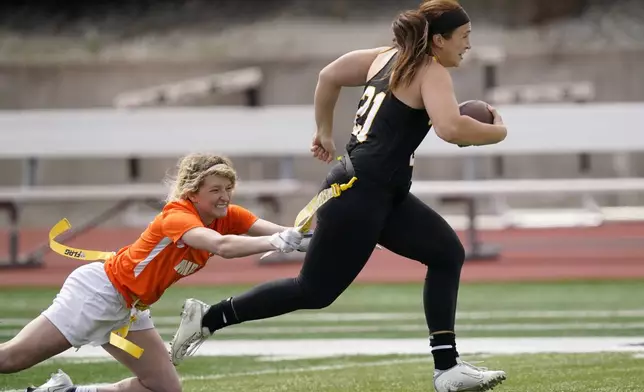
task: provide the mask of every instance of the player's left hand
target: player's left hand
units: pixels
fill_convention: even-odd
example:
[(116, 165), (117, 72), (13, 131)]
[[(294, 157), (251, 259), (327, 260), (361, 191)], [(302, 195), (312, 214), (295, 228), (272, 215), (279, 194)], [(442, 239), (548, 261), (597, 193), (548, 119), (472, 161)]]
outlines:
[(310, 150), (312, 152), (314, 157), (324, 162), (329, 163), (332, 161), (335, 155), (335, 145), (332, 136), (329, 134), (320, 132), (316, 132), (314, 136)]
[(310, 231), (306, 233), (303, 233), (303, 236), (299, 246), (296, 250), (300, 252), (307, 252), (308, 250), (309, 244), (311, 239), (313, 235), (313, 231)]

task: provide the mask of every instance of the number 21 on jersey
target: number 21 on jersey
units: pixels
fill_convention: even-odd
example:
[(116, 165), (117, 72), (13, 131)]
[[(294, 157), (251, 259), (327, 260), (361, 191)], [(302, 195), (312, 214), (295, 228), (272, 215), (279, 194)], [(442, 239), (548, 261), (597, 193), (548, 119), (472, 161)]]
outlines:
[(367, 139), (367, 135), (374, 119), (380, 107), (386, 96), (386, 92), (381, 92), (375, 95), (376, 89), (374, 86), (368, 86), (365, 90), (360, 100), (362, 103), (357, 110), (352, 133), (357, 138), (358, 142), (363, 142)]

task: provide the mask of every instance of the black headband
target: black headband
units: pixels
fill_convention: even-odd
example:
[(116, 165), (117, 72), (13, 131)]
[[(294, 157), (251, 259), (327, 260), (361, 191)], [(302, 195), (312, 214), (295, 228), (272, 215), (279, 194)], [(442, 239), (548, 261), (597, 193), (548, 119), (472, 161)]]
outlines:
[(457, 28), (470, 22), (470, 19), (466, 12), (461, 7), (445, 12), (435, 19), (430, 22), (429, 31), (431, 36), (438, 34), (443, 34), (451, 32)]

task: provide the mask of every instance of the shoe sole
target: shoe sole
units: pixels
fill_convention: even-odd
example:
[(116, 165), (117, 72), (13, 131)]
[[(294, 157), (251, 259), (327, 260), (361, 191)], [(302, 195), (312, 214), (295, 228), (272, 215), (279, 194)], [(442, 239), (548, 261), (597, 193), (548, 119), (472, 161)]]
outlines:
[[(179, 365), (183, 360), (185, 358), (176, 358), (173, 354), (173, 349), (172, 351), (174, 341), (176, 337), (176, 333), (175, 333), (172, 338), (171, 342), (169, 343), (170, 349), (169, 353), (171, 361), (175, 367)], [(182, 321), (183, 323), (183, 318), (185, 310), (185, 300), (181, 307), (180, 318), (180, 324), (178, 329), (180, 328)], [(176, 362), (175, 359), (179, 359)]]
[(477, 386), (475, 388), (465, 389), (450, 389), (450, 392), (482, 392), (489, 391), (493, 390), (496, 386), (500, 385), (507, 378), (506, 374), (501, 376), (493, 379), (487, 382)]
[(496, 386), (500, 385), (507, 377), (503, 375), (499, 377), (491, 380), (481, 385), (476, 389), (471, 389), (465, 390), (462, 392), (482, 392), (489, 391), (493, 390)]
[[(184, 360), (187, 355), (185, 355), (181, 357), (177, 357), (173, 355), (173, 351), (172, 349), (174, 341), (176, 337), (176, 333), (175, 333), (169, 345), (170, 349), (169, 353), (171, 361), (176, 368), (183, 360)], [(183, 322), (183, 318), (186, 312), (185, 308), (187, 301), (186, 299), (182, 305), (181, 311), (180, 314), (181, 319), (179, 327), (177, 331), (180, 329)], [(200, 301), (195, 301), (198, 302)], [(193, 337), (195, 336), (194, 334)]]

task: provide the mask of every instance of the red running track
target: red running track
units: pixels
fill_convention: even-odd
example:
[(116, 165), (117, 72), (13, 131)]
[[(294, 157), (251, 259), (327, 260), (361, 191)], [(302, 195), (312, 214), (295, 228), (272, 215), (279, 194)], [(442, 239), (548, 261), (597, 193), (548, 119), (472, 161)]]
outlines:
[[(548, 229), (512, 229), (482, 232), (484, 242), (500, 245), (502, 251), (500, 259), (492, 261), (469, 260), (463, 270), (462, 279), (466, 282), (476, 282), (579, 279), (613, 279), (644, 278), (644, 222), (634, 223), (606, 224), (601, 227)], [(228, 260), (216, 260), (196, 274), (179, 282), (184, 285), (196, 285), (244, 283), (256, 283), (271, 279), (295, 276), (299, 270), (299, 263), (258, 266), (257, 257)], [(375, 250), (369, 262), (356, 280), (364, 282), (422, 282), (425, 275), (425, 267), (414, 261), (400, 257), (386, 250)], [(45, 257), (44, 267), (35, 269), (0, 269), (0, 287), (33, 285), (42, 286), (60, 286), (68, 275), (79, 263), (49, 252)], [(129, 243), (139, 235), (139, 229), (110, 229), (98, 228), (77, 238), (68, 244), (80, 248), (103, 250), (113, 250)], [(47, 241), (47, 230), (23, 230), (21, 238), (21, 250), (30, 250)], [(0, 245), (0, 255), (7, 255), (7, 244), (5, 240)], [(0, 239), (6, 238), (5, 232), (0, 232)], [(459, 233), (463, 239), (464, 233)]]

